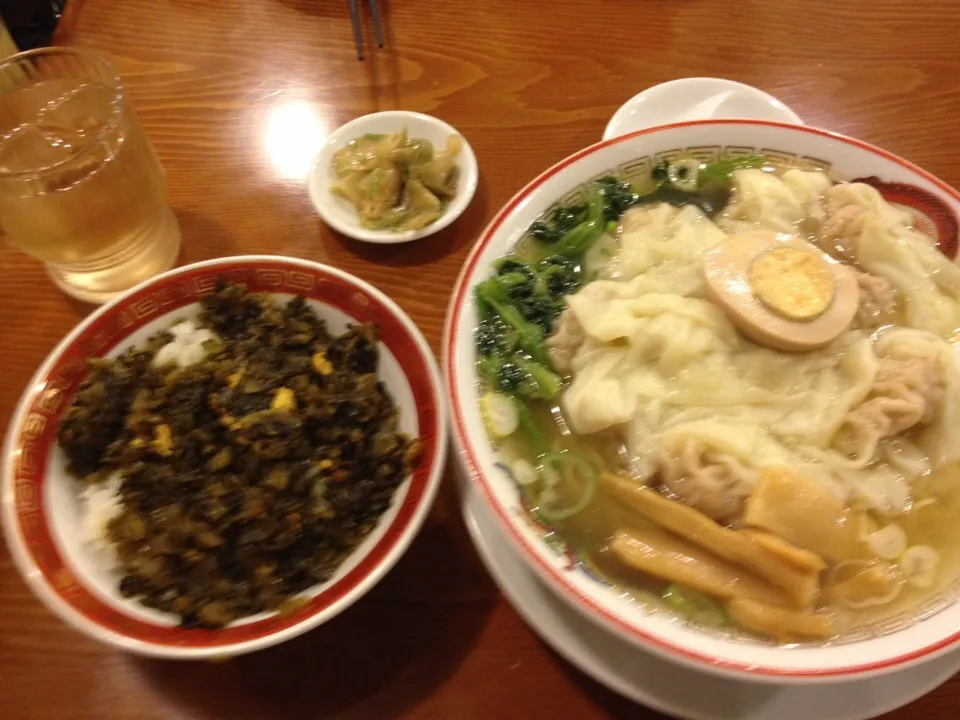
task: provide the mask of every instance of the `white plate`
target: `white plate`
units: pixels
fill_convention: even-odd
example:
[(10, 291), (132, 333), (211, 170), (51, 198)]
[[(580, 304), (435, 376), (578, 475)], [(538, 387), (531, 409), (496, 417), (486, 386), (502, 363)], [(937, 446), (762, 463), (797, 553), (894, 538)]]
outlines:
[(698, 77), (680, 79), (656, 85), (636, 95), (621, 106), (610, 120), (603, 134), (605, 140), (649, 127), (667, 123), (711, 119), (751, 119), (776, 121), (802, 125), (802, 119), (782, 101), (752, 86), (730, 80), (715, 78)]
[(960, 654), (954, 653), (885, 677), (820, 686), (754, 684), (746, 683), (698, 672), (646, 653), (607, 632), (562, 601), (531, 571), (514, 550), (479, 495), (461, 477), (462, 509), (467, 528), (485, 565), (515, 609), (549, 646), (591, 677), (621, 695), (668, 715), (698, 720), (865, 720), (906, 705), (938, 687), (960, 670)]
[[(308, 193), (315, 208), (323, 220), (334, 229), (357, 240), (381, 244), (404, 243), (431, 235), (447, 227), (461, 215), (474, 197), (478, 181), (478, 167), (475, 155), (465, 137), (449, 124), (432, 116), (408, 111), (386, 111), (361, 116), (341, 126), (331, 134), (313, 162), (307, 181)], [(450, 135), (459, 134), (463, 140), (463, 146), (457, 158), (459, 177), (456, 195), (449, 203), (440, 218), (423, 229), (398, 232), (389, 230), (372, 230), (362, 226), (355, 209), (348, 200), (332, 195), (330, 188), (338, 181), (332, 166), (334, 154), (350, 141), (368, 133), (384, 134), (398, 132), (407, 129), (409, 137), (426, 139), (437, 149), (442, 149)]]

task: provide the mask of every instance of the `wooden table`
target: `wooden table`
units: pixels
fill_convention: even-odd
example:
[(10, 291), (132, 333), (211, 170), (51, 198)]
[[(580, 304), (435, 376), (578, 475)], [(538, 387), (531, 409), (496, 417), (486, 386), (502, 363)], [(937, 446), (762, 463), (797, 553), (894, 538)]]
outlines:
[[(381, 1), (389, 47), (356, 61), (346, 0), (72, 0), (60, 39), (112, 55), (167, 171), (170, 199), (183, 228), (183, 263), (238, 253), (280, 253), (331, 263), (372, 282), (392, 296), (417, 322), (438, 353), (448, 295), (467, 250), (493, 212), (538, 171), (598, 138), (619, 103), (649, 85), (681, 76), (719, 75), (757, 85), (787, 101), (806, 121), (878, 143), (960, 186), (960, 7), (950, 0), (875, 0), (864, 2), (664, 0)], [(454, 484), (449, 476), (427, 526), (397, 568), (367, 597), (332, 623), (281, 647), (221, 664), (182, 664), (138, 659), (96, 644), (67, 628), (37, 602), (0, 549), (0, 716), (6, 720), (212, 718), (271, 720), (318, 718), (542, 718), (657, 717), (605, 690), (552, 653), (522, 622), (483, 570), (461, 523)], [(474, 146), (481, 168), (481, 185), (472, 206), (452, 228), (413, 246), (380, 247), (359, 244), (329, 232), (311, 209), (302, 179), (306, 159), (319, 135), (360, 114), (396, 107), (436, 114), (461, 130)], [(87, 311), (55, 290), (38, 263), (5, 247), (0, 248), (0, 416), (5, 424), (26, 381), (50, 349)], [(890, 718), (948, 720), (960, 714), (959, 678)], [(366, 17), (367, 48), (372, 46), (372, 26)]]

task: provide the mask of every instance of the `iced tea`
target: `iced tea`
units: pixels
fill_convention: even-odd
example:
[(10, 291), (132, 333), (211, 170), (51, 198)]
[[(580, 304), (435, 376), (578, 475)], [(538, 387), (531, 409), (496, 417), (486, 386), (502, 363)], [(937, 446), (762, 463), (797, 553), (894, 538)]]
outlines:
[(0, 65), (0, 222), (13, 245), (46, 262), (53, 279), (69, 294), (91, 301), (102, 301), (172, 266), (178, 254), (181, 233), (165, 199), (164, 174), (155, 153), (124, 98), (116, 73), (107, 61), (91, 53), (53, 48), (20, 55)]

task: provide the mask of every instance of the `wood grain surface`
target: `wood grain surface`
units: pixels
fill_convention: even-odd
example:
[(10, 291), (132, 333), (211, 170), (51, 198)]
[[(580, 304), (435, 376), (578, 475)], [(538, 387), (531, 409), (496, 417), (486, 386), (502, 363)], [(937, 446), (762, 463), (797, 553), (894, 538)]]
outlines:
[[(722, 76), (759, 86), (788, 102), (807, 122), (876, 142), (960, 186), (960, 6), (953, 0), (739, 0), (512, 0), (380, 0), (389, 43), (362, 63), (355, 59), (347, 0), (71, 0), (59, 41), (107, 52), (122, 71), (131, 98), (166, 168), (170, 200), (183, 228), (182, 263), (238, 253), (281, 253), (329, 263), (367, 279), (388, 293), (413, 317), (438, 353), (447, 299), (464, 256), (487, 220), (522, 185), (555, 161), (598, 139), (615, 107), (646, 86), (682, 76)], [(281, 647), (221, 664), (188, 664), (143, 660), (101, 646), (67, 628), (37, 602), (0, 548), (0, 718), (56, 720), (206, 718), (245, 720), (336, 718), (658, 718), (606, 690), (554, 655), (522, 622), (483, 570), (461, 523), (452, 475), (422, 533), (396, 569), (361, 602), (330, 624)], [(377, 247), (355, 243), (328, 230), (311, 209), (302, 179), (305, 160), (323, 133), (362, 113), (397, 108), (423, 111), (449, 121), (468, 137), (479, 159), (482, 183), (466, 215), (437, 236), (410, 246)], [(3, 245), (0, 251), (0, 417), (5, 425), (26, 382), (53, 345), (90, 310), (55, 291), (38, 263)], [(960, 716), (960, 677), (888, 718), (946, 720)], [(364, 31), (372, 51), (370, 16)]]

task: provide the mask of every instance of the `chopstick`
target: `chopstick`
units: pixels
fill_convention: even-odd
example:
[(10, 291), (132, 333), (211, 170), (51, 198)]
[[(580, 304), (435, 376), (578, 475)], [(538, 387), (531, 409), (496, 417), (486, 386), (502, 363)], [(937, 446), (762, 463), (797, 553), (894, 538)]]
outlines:
[(383, 48), (384, 43), (380, 19), (380, 15), (378, 5), (378, 0), (367, 0), (372, 17), (376, 41), (379, 48)]
[[(364, 55), (362, 33), (360, 17), (359, 13), (358, 0), (349, 0), (350, 11), (357, 57), (358, 60), (364, 60)], [(378, 0), (367, 0), (368, 8), (371, 14), (374, 28), (375, 39), (379, 48), (384, 47), (384, 43), (383, 34), (378, 4)]]
[(350, 11), (353, 28), (357, 59), (364, 60), (361, 28), (357, 0), (349, 0)]

